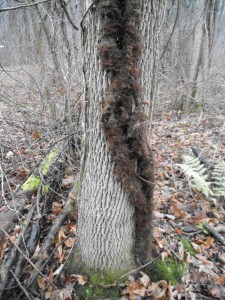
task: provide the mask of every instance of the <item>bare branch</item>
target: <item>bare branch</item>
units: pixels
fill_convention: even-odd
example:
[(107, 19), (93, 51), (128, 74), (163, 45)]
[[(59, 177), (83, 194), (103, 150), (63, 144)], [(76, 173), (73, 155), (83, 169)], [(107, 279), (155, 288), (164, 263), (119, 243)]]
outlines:
[(0, 12), (2, 12), (14, 10), (22, 8), (25, 8), (36, 5), (41, 4), (43, 3), (53, 1), (51, 0), (45, 0), (41, 1), (29, 4), (14, 6), (12, 7), (0, 8)]
[(49, 282), (51, 286), (55, 289), (57, 289), (57, 287), (52, 283), (48, 277), (47, 277), (40, 271), (38, 269), (33, 263), (23, 252), (12, 239), (8, 233), (1, 227), (0, 226), (0, 230), (6, 235), (9, 240), (19, 252), (27, 261), (37, 272), (40, 275), (47, 281)]
[(218, 240), (221, 244), (225, 246), (225, 240), (224, 236), (223, 236), (216, 231), (210, 224), (206, 223), (204, 223), (203, 226), (210, 234), (216, 238), (216, 240)]
[(60, 0), (61, 6), (62, 7), (69, 22), (75, 30), (79, 30), (77, 26), (75, 25), (70, 16), (66, 6), (67, 5), (64, 0)]

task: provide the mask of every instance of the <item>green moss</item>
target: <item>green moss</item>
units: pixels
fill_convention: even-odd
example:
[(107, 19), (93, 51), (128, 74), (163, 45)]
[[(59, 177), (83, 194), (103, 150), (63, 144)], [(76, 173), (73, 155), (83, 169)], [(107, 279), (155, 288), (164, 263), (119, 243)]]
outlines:
[[(37, 191), (41, 183), (41, 178), (38, 176), (34, 174), (32, 174), (24, 183), (21, 187), (22, 190), (27, 191)], [(55, 151), (51, 151), (44, 160), (42, 164), (42, 168), (41, 169), (42, 171), (42, 175), (45, 176), (48, 172), (53, 160), (55, 159), (58, 153)]]
[(96, 273), (90, 276), (89, 280), (89, 284), (88, 284), (84, 286), (79, 286), (77, 290), (76, 288), (76, 293), (79, 298), (79, 299), (84, 300), (83, 299), (87, 300), (102, 299), (110, 298), (111, 299), (118, 299), (119, 295), (119, 290), (117, 285), (115, 284), (118, 279), (125, 272), (117, 272), (119, 271), (114, 272), (110, 271), (112, 272), (108, 272), (103, 275)]
[(196, 252), (191, 244), (187, 239), (183, 238), (181, 238), (181, 241), (183, 245), (185, 250), (191, 255), (193, 256), (197, 253)]
[(37, 175), (32, 174), (24, 183), (21, 187), (24, 191), (34, 191), (38, 189), (41, 183), (41, 181), (40, 177), (36, 176)]
[(174, 259), (172, 258), (168, 258), (164, 260), (166, 261), (157, 260), (154, 264), (154, 280), (165, 280), (169, 282), (173, 285), (177, 284), (176, 283), (176, 282), (180, 282), (182, 277), (187, 274), (188, 270), (188, 264), (184, 262), (178, 262)]
[(122, 275), (126, 273), (126, 271), (111, 271), (109, 272), (101, 274), (97, 273), (96, 273), (90, 276), (90, 283), (94, 285), (103, 285), (105, 286), (114, 284)]
[(119, 295), (119, 290), (117, 286), (109, 287), (105, 288), (101, 286), (95, 286), (91, 284), (83, 286), (77, 286), (76, 291), (76, 295), (82, 300), (92, 300), (109, 299), (107, 298), (114, 299), (118, 299)]
[(58, 154), (56, 151), (53, 151), (49, 153), (46, 157), (42, 164), (42, 175), (46, 175), (47, 174), (49, 169), (51, 165), (53, 160), (55, 159)]

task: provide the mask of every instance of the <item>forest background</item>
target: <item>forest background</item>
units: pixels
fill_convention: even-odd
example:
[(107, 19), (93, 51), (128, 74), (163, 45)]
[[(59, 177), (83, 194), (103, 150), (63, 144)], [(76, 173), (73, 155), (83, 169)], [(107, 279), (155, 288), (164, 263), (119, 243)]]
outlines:
[[(91, 279), (83, 272), (68, 274), (67, 265), (76, 246), (77, 222), (77, 188), (83, 157), (84, 113), (86, 106), (85, 83), (83, 69), (83, 44), (85, 33), (83, 25), (87, 17), (96, 7), (87, 1), (81, 4), (79, 0), (69, 1), (28, 1), (0, 0), (0, 150), (1, 158), (0, 169), (1, 181), (0, 234), (1, 280), (0, 299), (64, 299), (72, 299), (79, 286), (87, 286)], [(225, 0), (167, 0), (158, 5), (156, 1), (150, 1), (154, 11), (158, 13), (157, 28), (151, 26), (152, 34), (157, 42), (157, 50), (153, 56), (155, 63), (151, 84), (155, 86), (154, 97), (144, 100), (150, 129), (149, 138), (155, 161), (154, 205), (153, 222), (153, 243), (157, 253), (157, 259), (163, 260), (166, 266), (156, 265), (161, 272), (157, 279), (145, 274), (143, 268), (135, 275), (130, 275), (125, 283), (120, 284), (120, 292), (122, 299), (197, 299), (224, 299), (225, 272), (224, 237), (224, 195), (208, 195), (204, 189), (193, 183), (195, 176), (184, 175), (178, 165), (184, 163), (183, 155), (197, 157), (208, 173), (224, 159), (225, 145), (224, 123), (225, 105), (224, 97), (225, 89), (225, 47)], [(84, 299), (101, 299), (96, 290), (85, 289)], [(112, 286), (124, 277), (120, 274), (108, 285)], [(90, 228), (89, 221), (85, 221)]]

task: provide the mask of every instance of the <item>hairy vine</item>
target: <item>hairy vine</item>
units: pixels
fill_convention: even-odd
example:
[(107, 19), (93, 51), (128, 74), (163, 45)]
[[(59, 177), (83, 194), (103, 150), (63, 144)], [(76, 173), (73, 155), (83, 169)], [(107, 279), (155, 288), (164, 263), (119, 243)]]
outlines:
[(102, 30), (99, 46), (99, 55), (103, 69), (107, 72), (110, 79), (110, 83), (105, 97), (102, 101), (102, 126), (106, 140), (114, 165), (114, 172), (117, 179), (128, 193), (135, 210), (135, 222), (136, 226), (135, 239), (135, 251), (138, 258), (141, 262), (145, 262), (149, 257), (150, 252), (151, 232), (152, 199), (153, 183), (153, 158), (148, 143), (146, 126), (147, 116), (141, 111), (142, 107), (140, 77), (141, 73), (139, 69), (138, 64), (142, 49), (142, 46), (138, 30), (140, 19), (140, 0), (104, 0), (99, 3), (100, 12), (101, 16)]

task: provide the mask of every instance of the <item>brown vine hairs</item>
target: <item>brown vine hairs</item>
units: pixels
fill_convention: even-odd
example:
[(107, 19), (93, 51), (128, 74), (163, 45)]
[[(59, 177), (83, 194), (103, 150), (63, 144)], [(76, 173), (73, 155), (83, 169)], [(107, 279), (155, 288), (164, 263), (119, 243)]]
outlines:
[(150, 254), (151, 232), (152, 199), (153, 183), (153, 158), (147, 140), (146, 128), (143, 123), (148, 119), (141, 111), (141, 87), (139, 82), (140, 72), (138, 65), (138, 59), (141, 54), (142, 46), (138, 32), (140, 17), (140, 0), (113, 0), (107, 1), (103, 0), (99, 4), (102, 25), (99, 46), (99, 54), (102, 66), (105, 71), (109, 73), (111, 79), (111, 83), (108, 88), (106, 98), (102, 100), (102, 126), (108, 147), (113, 161), (115, 165), (114, 172), (116, 177), (128, 193), (132, 204), (135, 208), (135, 222), (136, 226), (135, 239), (135, 251), (139, 260), (144, 263), (149, 259)]

